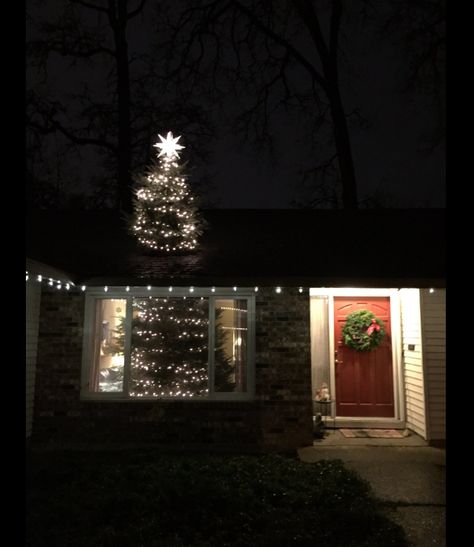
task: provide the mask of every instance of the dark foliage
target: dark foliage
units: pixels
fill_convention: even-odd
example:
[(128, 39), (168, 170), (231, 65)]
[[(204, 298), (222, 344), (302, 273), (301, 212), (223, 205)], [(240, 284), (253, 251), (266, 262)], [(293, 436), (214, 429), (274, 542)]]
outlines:
[(403, 547), (407, 545), (402, 529), (384, 517), (366, 482), (344, 467), (341, 461), (328, 460), (310, 464), (275, 456), (250, 457), (186, 456), (161, 456), (153, 452), (50, 452), (28, 454), (27, 541), (30, 546), (162, 546), (223, 546), (274, 545), (280, 547), (291, 545), (330, 545), (334, 547), (377, 547), (381, 545)]

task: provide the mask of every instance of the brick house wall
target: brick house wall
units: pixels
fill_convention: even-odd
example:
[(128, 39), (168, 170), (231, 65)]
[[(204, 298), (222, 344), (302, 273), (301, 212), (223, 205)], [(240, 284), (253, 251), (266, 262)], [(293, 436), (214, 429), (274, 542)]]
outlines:
[(41, 302), (35, 399), (35, 416), (32, 440), (39, 443), (80, 444), (158, 444), (170, 449), (226, 450), (236, 452), (287, 451), (312, 443), (312, 420), (309, 297), (294, 288), (285, 289), (281, 294), (275, 294), (274, 289), (262, 287), (256, 297), (256, 347), (255, 374), (256, 396), (254, 401), (142, 401), (80, 401), (80, 386), (84, 313), (84, 294), (45, 290)]

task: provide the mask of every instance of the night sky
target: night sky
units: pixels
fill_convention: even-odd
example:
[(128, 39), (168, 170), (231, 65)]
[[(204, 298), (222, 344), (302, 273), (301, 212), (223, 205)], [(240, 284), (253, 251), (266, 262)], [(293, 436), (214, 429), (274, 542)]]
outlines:
[[(443, 142), (427, 154), (423, 149), (421, 137), (432, 125), (437, 112), (430, 106), (431, 99), (422, 88), (412, 92), (403, 92), (407, 71), (407, 51), (402, 39), (382, 39), (379, 22), (387, 15), (391, 2), (387, 0), (378, 4), (374, 21), (366, 23), (363, 34), (347, 23), (341, 43), (341, 92), (346, 113), (357, 109), (367, 122), (364, 127), (350, 127), (350, 133), (360, 200), (370, 196), (381, 196), (382, 205), (394, 207), (445, 207), (445, 155)], [(205, 164), (200, 161), (196, 152), (196, 136), (192, 147), (187, 147), (182, 156), (193, 168), (192, 177), (206, 177), (213, 187), (211, 200), (215, 206), (225, 208), (289, 208), (298, 194), (300, 175), (308, 161), (324, 157), (324, 152), (315, 145), (309, 151), (298, 117), (280, 112), (272, 119), (270, 132), (275, 142), (272, 154), (236, 133), (231, 124), (232, 115), (238, 112), (239, 100), (232, 99), (225, 104), (223, 113), (213, 103), (202, 99), (202, 105), (214, 124), (215, 137), (202, 136), (202, 145), (210, 154)], [(65, 58), (52, 54), (48, 63), (46, 88), (34, 70), (27, 69), (27, 87), (51, 100), (60, 100), (64, 105), (68, 119), (77, 124), (75, 107), (69, 95), (86, 83), (96, 97), (107, 98), (104, 83), (109, 67), (102, 61), (95, 60), (70, 66)], [(94, 149), (81, 147), (80, 157), (76, 149), (64, 157), (61, 151), (66, 141), (62, 136), (49, 134), (43, 153), (49, 172), (59, 177), (66, 192), (89, 193), (94, 190), (94, 179), (107, 169)], [(146, 2), (144, 10), (145, 16), (135, 19), (128, 29), (128, 41), (131, 55), (145, 51), (153, 41), (152, 2)], [(34, 27), (40, 19), (53, 23), (66, 2), (30, 0), (26, 6), (32, 22), (27, 25), (28, 39), (38, 37)], [(169, 130), (182, 135), (181, 143), (187, 145), (187, 127), (179, 120), (173, 127), (172, 116), (167, 115), (167, 126), (157, 126), (151, 143), (156, 142), (158, 133), (165, 134)], [(139, 3), (129, 1), (130, 10)]]

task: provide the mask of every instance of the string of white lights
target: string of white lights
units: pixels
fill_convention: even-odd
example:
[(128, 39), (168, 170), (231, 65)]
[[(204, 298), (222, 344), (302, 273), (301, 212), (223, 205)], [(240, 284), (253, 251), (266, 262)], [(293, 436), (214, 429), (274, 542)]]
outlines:
[[(44, 283), (48, 286), (53, 287), (57, 289), (74, 290), (85, 292), (88, 286), (84, 285), (76, 285), (71, 281), (56, 279), (38, 274), (33, 274), (27, 271), (26, 272), (26, 282), (35, 281), (39, 283)], [(241, 287), (233, 286), (232, 288), (233, 292), (239, 292), (239, 290), (246, 292), (250, 289), (247, 287)], [(127, 292), (131, 291), (131, 286), (127, 285), (122, 287), (113, 287), (114, 290), (121, 289)], [(284, 293), (284, 287), (278, 286), (274, 288), (275, 293), (280, 294)], [(197, 289), (202, 291), (203, 287), (198, 287), (191, 286), (187, 289), (191, 294)], [(176, 289), (182, 289), (185, 287), (177, 287), (169, 286), (167, 291), (171, 293)], [(206, 287), (211, 293), (216, 293), (216, 286)], [(297, 291), (301, 294), (305, 291), (304, 287), (299, 286)], [(150, 291), (154, 288), (159, 288), (151, 285), (146, 285), (146, 289)], [(108, 292), (110, 287), (106, 284), (103, 288), (104, 292)], [(255, 293), (259, 292), (260, 287), (256, 286), (253, 289)], [(145, 287), (140, 285), (133, 288), (141, 289)], [(98, 288), (95, 285), (94, 288)]]
[(54, 287), (58, 289), (62, 289), (63, 288), (69, 291), (72, 288), (76, 288), (75, 284), (72, 281), (66, 280), (55, 279), (50, 277), (39, 274), (33, 274), (26, 271), (26, 282), (35, 279), (39, 283), (45, 283), (49, 286)]

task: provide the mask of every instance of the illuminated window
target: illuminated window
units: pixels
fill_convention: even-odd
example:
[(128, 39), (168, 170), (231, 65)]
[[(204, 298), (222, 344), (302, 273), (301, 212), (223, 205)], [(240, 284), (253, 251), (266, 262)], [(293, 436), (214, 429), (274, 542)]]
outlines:
[(244, 399), (252, 397), (253, 385), (253, 325), (254, 295), (249, 291), (249, 296), (200, 296), (197, 288), (192, 295), (170, 294), (167, 288), (142, 291), (128, 292), (126, 298), (103, 298), (90, 289), (86, 301), (86, 335), (83, 358), (84, 368), (82, 396), (96, 398), (179, 398)]
[(120, 299), (96, 299), (95, 304), (94, 337), (90, 383), (90, 391), (99, 393), (112, 392), (122, 392), (124, 379), (124, 347), (126, 300)]
[(246, 299), (215, 299), (215, 317), (214, 380), (215, 392), (245, 392), (247, 387), (247, 341), (248, 333), (247, 320), (248, 312)]

